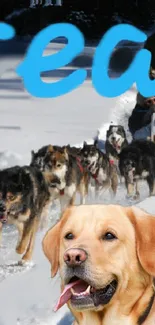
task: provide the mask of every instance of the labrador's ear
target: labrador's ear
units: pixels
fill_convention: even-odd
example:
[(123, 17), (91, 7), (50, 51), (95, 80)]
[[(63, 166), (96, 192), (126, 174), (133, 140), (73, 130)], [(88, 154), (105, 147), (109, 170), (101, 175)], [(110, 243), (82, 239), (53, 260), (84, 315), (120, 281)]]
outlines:
[(43, 251), (45, 255), (49, 261), (51, 265), (51, 276), (54, 277), (57, 273), (59, 268), (59, 264), (60, 246), (60, 242), (61, 232), (66, 222), (74, 209), (74, 207), (68, 207), (62, 214), (60, 220), (55, 226), (48, 230), (43, 239), (42, 244)]
[(145, 271), (149, 274), (153, 276), (155, 276), (155, 216), (149, 214), (143, 210), (139, 208), (135, 207), (130, 207), (132, 208), (126, 208), (127, 212), (127, 214), (135, 229), (136, 235), (137, 255), (140, 263)]
[(42, 244), (43, 251), (45, 255), (51, 264), (51, 276), (53, 277), (57, 274), (59, 266), (59, 258), (60, 240), (60, 230), (61, 222), (59, 221), (55, 226), (48, 231), (43, 239)]

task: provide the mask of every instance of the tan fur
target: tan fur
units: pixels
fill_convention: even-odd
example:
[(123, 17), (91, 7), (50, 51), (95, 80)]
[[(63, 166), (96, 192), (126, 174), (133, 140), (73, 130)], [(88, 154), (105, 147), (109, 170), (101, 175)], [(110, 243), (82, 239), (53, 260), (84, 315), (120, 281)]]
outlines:
[[(100, 289), (104, 287), (116, 277), (118, 280), (118, 287), (109, 304), (92, 309), (78, 311), (72, 308), (70, 301), (68, 305), (76, 320), (73, 325), (136, 325), (139, 318), (145, 311), (152, 296), (154, 291), (153, 286), (153, 278), (155, 275), (155, 218), (138, 208), (132, 207), (125, 208), (125, 207), (111, 205), (107, 206), (101, 205), (82, 206), (72, 207), (66, 210), (61, 219), (53, 228), (48, 231), (43, 240), (43, 249), (46, 256), (51, 264), (52, 277), (54, 277), (59, 269), (61, 278), (61, 289), (63, 290), (65, 284), (64, 281), (65, 263), (63, 258), (65, 251), (71, 248), (83, 248), (88, 254), (88, 258), (86, 262), (86, 275), (93, 282), (96, 289)], [(146, 320), (143, 325), (155, 325), (155, 303), (153, 306)], [(107, 231), (114, 233), (118, 239), (111, 242), (101, 239)], [(67, 240), (63, 237), (69, 232), (75, 235), (73, 240)]]
[(37, 217), (27, 224), (21, 225), (23, 226), (23, 230), (18, 224), (18, 229), (20, 233), (21, 237), (21, 239), (18, 244), (16, 248), (16, 252), (19, 254), (24, 254), (22, 257), (21, 263), (31, 260), (34, 244), (35, 236), (38, 229), (38, 221)]
[[(53, 149), (51, 156), (50, 154), (51, 166), (52, 164), (51, 169), (48, 173), (46, 171), (44, 174), (46, 180), (50, 182), (54, 176), (52, 175), (57, 175), (61, 180), (61, 184), (62, 188), (64, 183), (64, 194), (62, 197), (59, 190), (61, 188), (57, 185), (57, 189), (51, 190), (51, 195), (53, 195), (54, 199), (60, 199), (61, 211), (65, 211), (66, 207), (74, 205), (75, 203), (76, 195), (79, 191), (81, 199), (79, 203), (84, 204), (85, 202), (85, 198), (88, 193), (88, 173), (84, 170), (83, 175), (80, 183), (79, 186), (76, 186), (76, 181), (75, 183), (76, 178), (76, 174), (75, 170), (72, 170), (72, 176), (71, 174), (73, 186), (75, 186), (75, 191), (73, 191), (72, 195), (68, 194), (66, 189), (67, 189), (65, 177), (60, 176), (64, 167), (65, 163), (69, 158), (69, 154), (66, 147), (65, 147), (63, 151), (63, 152), (58, 151)], [(52, 194), (56, 192), (55, 196)]]
[(127, 193), (129, 196), (133, 196), (135, 188), (134, 189), (134, 184), (128, 183), (127, 184)]
[(52, 145), (49, 145), (48, 148), (47, 152), (48, 150), (48, 153), (53, 153), (54, 149)]
[(113, 192), (114, 195), (116, 195), (118, 184), (118, 175), (117, 171), (116, 166), (111, 166), (111, 171), (112, 169), (111, 176), (111, 188)]
[[(10, 215), (9, 214), (7, 224), (12, 224), (16, 226), (18, 231), (18, 242), (16, 248), (16, 252), (19, 254), (24, 254), (22, 257), (21, 261), (18, 263), (22, 264), (26, 262), (27, 261), (31, 260), (34, 246), (35, 237), (39, 227), (41, 221), (42, 224), (47, 215), (49, 204), (48, 200), (43, 208), (43, 209), (40, 217), (36, 216), (35, 218), (30, 219), (31, 211), (30, 209), (26, 209), (28, 210), (23, 214), (19, 214), (17, 219)], [(15, 198), (15, 199), (9, 202), (9, 199), (6, 204), (7, 208), (11, 208), (11, 204), (13, 204), (16, 202), (20, 202), (21, 197), (20, 195), (16, 197)], [(1, 241), (2, 229), (2, 225), (0, 222), (0, 239)]]

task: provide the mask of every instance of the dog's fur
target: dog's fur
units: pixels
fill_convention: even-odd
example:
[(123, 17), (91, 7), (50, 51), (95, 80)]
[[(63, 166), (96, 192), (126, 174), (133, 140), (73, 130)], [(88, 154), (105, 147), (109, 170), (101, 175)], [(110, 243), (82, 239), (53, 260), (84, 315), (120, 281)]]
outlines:
[[(65, 209), (69, 205), (73, 205), (76, 197), (76, 193), (79, 192), (81, 197), (81, 204), (84, 204), (88, 189), (88, 175), (81, 164), (80, 160), (75, 157), (75, 150), (73, 148), (71, 155), (68, 151), (68, 148), (65, 147), (60, 150), (56, 150), (51, 148), (49, 152), (45, 159), (44, 172), (50, 172), (52, 176), (56, 176), (59, 180), (56, 187), (58, 192), (57, 198), (60, 198), (61, 210)], [(74, 154), (73, 154), (73, 151), (74, 150)]]
[(19, 238), (16, 250), (17, 254), (24, 254), (22, 258), (22, 262), (30, 260), (32, 256), (35, 237), (36, 233), (41, 222), (49, 202), (50, 197), (48, 187), (45, 179), (42, 173), (37, 169), (32, 167), (26, 166), (22, 167), (16, 166), (0, 171), (0, 222), (7, 222), (16, 226), (18, 230), (19, 234)]
[(106, 154), (103, 153), (97, 148), (96, 143), (96, 139), (94, 143), (90, 145), (85, 142), (84, 141), (83, 147), (81, 150), (81, 157), (83, 164), (87, 169), (91, 177), (94, 181), (94, 184), (97, 198), (100, 194), (100, 191), (107, 189), (110, 189), (114, 195), (116, 194), (118, 183), (118, 178), (117, 171), (115, 166), (111, 164)]
[(119, 155), (122, 149), (128, 145), (127, 139), (126, 138), (126, 134), (123, 126), (119, 125), (110, 125), (109, 129), (107, 130), (106, 137), (105, 147), (106, 153), (109, 158), (109, 159), (114, 160), (116, 164), (119, 158)]
[(73, 156), (76, 157), (80, 155), (80, 148), (75, 147), (68, 144), (67, 146), (54, 146), (50, 144), (51, 145), (44, 146), (41, 148), (36, 152), (33, 149), (31, 152), (31, 160), (30, 165), (34, 167), (36, 167), (43, 171), (46, 170), (47, 170), (48, 167), (47, 162), (49, 157), (54, 150), (58, 150), (61, 152), (63, 152), (66, 147), (68, 153)]
[(119, 167), (121, 174), (125, 179), (126, 186), (127, 188), (127, 192), (129, 196), (134, 196), (135, 188), (136, 186), (136, 189), (135, 198), (139, 198), (138, 179), (142, 179), (147, 181), (149, 187), (150, 195), (155, 195), (155, 143), (145, 140), (137, 140), (135, 141), (134, 141), (122, 150), (119, 156)]
[[(75, 206), (67, 209), (60, 220), (53, 228), (48, 231), (43, 240), (43, 249), (46, 256), (51, 264), (51, 274), (53, 278), (56, 275), (59, 269), (61, 278), (61, 291), (64, 292), (64, 287), (68, 292), (68, 297), (65, 298), (69, 308), (75, 317), (74, 325), (154, 325), (155, 319), (155, 292), (153, 284), (153, 277), (155, 277), (155, 265), (154, 261), (155, 251), (155, 218), (137, 207), (125, 207), (113, 205), (108, 206), (100, 205), (86, 205), (84, 206)], [(83, 280), (83, 290), (78, 284), (74, 287), (74, 294), (65, 286), (79, 279)], [(77, 292), (80, 293), (86, 290), (90, 286), (87, 295), (82, 295), (77, 297)]]
[(46, 159), (48, 159), (48, 155), (50, 155), (53, 150), (61, 150), (61, 148), (60, 146), (56, 146), (49, 145), (41, 147), (36, 153), (33, 149), (31, 152), (31, 159), (30, 166), (35, 167), (43, 171), (46, 169)]

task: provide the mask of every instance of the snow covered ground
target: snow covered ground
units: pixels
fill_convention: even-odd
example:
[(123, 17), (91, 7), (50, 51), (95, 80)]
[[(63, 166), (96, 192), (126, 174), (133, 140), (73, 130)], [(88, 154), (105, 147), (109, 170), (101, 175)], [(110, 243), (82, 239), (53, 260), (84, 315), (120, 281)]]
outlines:
[[(104, 139), (109, 123), (121, 123), (127, 129), (127, 120), (135, 103), (136, 91), (134, 85), (130, 90), (120, 97), (112, 99), (104, 98), (99, 96), (92, 87), (90, 77), (81, 87), (69, 94), (56, 99), (45, 99), (33, 98), (25, 91), (21, 80), (14, 74), (14, 69), (23, 56), (3, 58), (0, 62), (0, 162), (0, 168), (11, 166), (17, 164), (21, 165), (30, 163), (30, 153), (32, 149), (36, 150), (42, 146), (50, 143), (61, 145), (70, 143), (79, 145), (85, 140), (92, 141), (99, 128), (100, 140)], [(5, 226), (3, 232), (3, 238), (2, 245), (0, 249), (0, 304), (1, 308), (0, 317), (0, 325), (67, 325), (71, 324), (71, 318), (70, 314), (65, 315), (68, 308), (64, 307), (57, 313), (53, 314), (53, 307), (59, 296), (60, 288), (60, 283), (59, 276), (52, 280), (50, 277), (50, 266), (43, 254), (41, 247), (41, 241), (46, 230), (38, 232), (33, 259), (33, 263), (25, 267), (16, 266), (15, 264), (19, 258), (14, 250), (17, 238), (17, 233), (13, 226)], [(136, 202), (145, 209), (155, 214), (154, 202), (153, 198), (146, 199), (148, 195), (148, 190), (144, 183), (141, 187), (141, 203)], [(59, 71), (50, 73), (46, 76), (46, 80), (55, 82), (59, 78), (65, 76), (70, 70), (76, 68), (70, 66)], [(55, 223), (59, 216), (59, 206), (55, 205), (49, 212), (49, 226)], [(124, 188), (120, 187), (114, 203), (129, 204), (134, 203), (126, 200)], [(105, 195), (102, 200), (103, 203), (110, 203), (108, 194)], [(48, 49), (48, 53), (53, 53), (52, 44)], [(86, 65), (85, 55), (82, 57), (83, 65)], [(93, 50), (90, 48), (89, 53)]]

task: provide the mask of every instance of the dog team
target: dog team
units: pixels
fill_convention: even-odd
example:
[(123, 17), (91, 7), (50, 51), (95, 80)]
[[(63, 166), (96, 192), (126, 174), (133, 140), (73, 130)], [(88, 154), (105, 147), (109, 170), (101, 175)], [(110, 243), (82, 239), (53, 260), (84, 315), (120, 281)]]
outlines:
[(80, 204), (85, 204), (86, 197), (88, 193), (89, 186), (94, 189), (96, 198), (104, 191), (109, 189), (113, 196), (116, 194), (119, 180), (122, 176), (124, 177), (128, 195), (138, 199), (139, 195), (138, 184), (139, 179), (144, 179), (147, 181), (151, 195), (155, 195), (155, 144), (150, 141), (134, 141), (128, 145), (124, 128), (120, 126), (111, 125), (108, 130), (105, 145), (105, 154), (97, 148), (98, 142), (96, 139), (92, 145), (88, 145), (85, 141), (82, 148), (71, 147), (70, 145), (62, 147), (49, 145), (42, 148), (37, 152), (31, 151), (32, 158), (29, 166), (21, 167), (17, 166), (5, 169), (0, 171), (0, 210), (1, 232), (3, 223), (14, 224), (17, 228), (19, 233), (19, 237), (16, 249), (17, 254), (23, 254), (21, 264), (31, 259), (34, 245), (35, 237), (38, 228), (43, 221), (48, 212), (48, 208), (54, 201), (59, 199), (62, 213), (69, 206), (74, 205), (76, 194), (80, 193)]
[[(74, 325), (154, 325), (155, 292), (154, 287), (155, 265), (154, 261), (155, 233), (155, 218), (135, 207), (127, 208), (115, 205), (86, 205), (85, 202), (89, 187), (94, 188), (96, 198), (108, 188), (114, 197), (117, 192), (118, 182), (122, 183), (122, 176), (125, 181), (127, 195), (136, 199), (140, 196), (138, 185), (140, 179), (146, 180), (149, 187), (150, 195), (155, 195), (155, 143), (148, 140), (134, 140), (129, 144), (123, 127), (119, 125), (111, 125), (107, 132), (104, 153), (99, 149), (97, 138), (92, 145), (84, 142), (82, 148), (72, 147), (68, 145), (63, 147), (51, 145), (43, 147), (36, 152), (32, 151), (30, 165), (21, 167), (17, 166), (5, 169), (0, 171), (0, 228), (2, 233), (2, 223), (14, 224), (17, 228), (19, 233), (16, 253), (23, 255), (19, 264), (23, 265), (27, 261), (31, 260), (37, 231), (44, 221), (48, 214), (48, 208), (55, 200), (59, 200), (62, 214), (60, 219), (55, 226), (48, 230), (43, 239), (42, 246), (45, 255), (51, 264), (51, 274), (53, 278), (60, 270), (61, 282), (61, 295), (54, 310), (59, 310), (66, 302), (75, 319)], [(77, 192), (80, 194), (80, 206), (74, 206)]]

